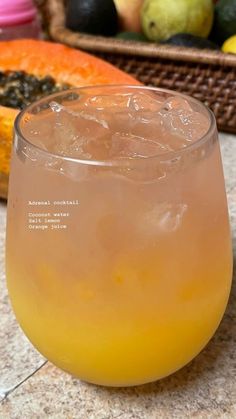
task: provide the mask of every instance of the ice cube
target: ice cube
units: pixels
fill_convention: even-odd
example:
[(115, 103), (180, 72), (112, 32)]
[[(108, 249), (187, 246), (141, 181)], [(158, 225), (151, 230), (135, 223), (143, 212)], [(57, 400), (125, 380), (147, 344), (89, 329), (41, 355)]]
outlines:
[(163, 103), (163, 100), (158, 99), (154, 93), (144, 91), (140, 92), (136, 91), (138, 92), (133, 93), (129, 92), (122, 94), (115, 93), (110, 95), (98, 95), (91, 98), (84, 99), (83, 104), (87, 109), (94, 108), (98, 111), (106, 111), (106, 119), (112, 114), (112, 120), (120, 120), (121, 116), (125, 116), (127, 125), (128, 120), (127, 115), (130, 119), (137, 120), (143, 122), (147, 122), (154, 117), (154, 112), (157, 112), (161, 107)]
[(173, 232), (177, 230), (180, 226), (182, 222), (183, 217), (187, 209), (187, 205), (185, 204), (178, 204), (180, 203), (174, 204), (170, 204), (164, 203), (163, 207), (158, 209), (160, 210), (159, 215), (159, 226), (163, 231), (168, 232)]
[(145, 110), (147, 111), (158, 112), (163, 104), (163, 100), (157, 98), (156, 94), (149, 92), (148, 94), (146, 91), (142, 91), (131, 95), (130, 98), (128, 106), (131, 111), (141, 111)]
[(186, 213), (188, 206), (184, 203), (176, 203), (162, 202), (153, 207), (152, 209), (146, 212), (142, 220), (142, 222), (138, 223), (142, 226), (142, 230), (148, 234), (155, 234), (159, 232), (167, 233), (174, 232), (180, 227), (183, 220), (184, 214)]
[[(172, 148), (175, 149), (186, 147), (190, 143), (202, 137), (207, 131), (209, 127), (209, 121), (205, 115), (194, 110), (191, 107), (187, 100), (180, 98), (169, 98), (164, 104), (160, 110), (160, 114), (162, 118), (163, 127), (167, 135), (169, 131), (169, 133), (175, 135), (172, 139), (171, 144)], [(181, 140), (179, 142), (177, 137)]]
[(132, 95), (131, 93), (123, 93), (125, 94), (113, 93), (115, 94), (103, 95), (98, 95), (91, 97), (87, 98), (84, 98), (83, 105), (88, 108), (94, 108), (99, 111), (104, 110), (108, 110), (106, 111), (112, 110), (116, 110), (116, 112), (118, 107), (121, 110), (123, 110), (129, 106), (130, 100), (130, 99)]
[[(53, 151), (61, 155), (85, 159), (90, 159), (97, 156), (93, 155), (92, 149), (91, 144), (94, 144), (96, 140), (101, 149), (103, 142), (99, 140), (107, 137), (108, 129), (108, 122), (102, 118), (102, 115), (95, 110), (90, 111), (86, 110), (75, 111), (67, 108), (55, 102), (51, 102), (50, 105), (51, 109), (56, 113), (56, 121), (54, 127), (54, 137), (55, 139)], [(94, 152), (96, 151), (96, 147), (94, 147)]]
[(132, 133), (117, 132), (112, 135), (111, 145), (110, 150), (110, 156), (114, 158), (134, 158), (141, 157), (145, 158), (159, 154), (163, 149), (162, 145), (157, 142), (151, 140), (144, 137), (132, 134)]
[(56, 118), (53, 131), (54, 143), (52, 149), (54, 153), (64, 156), (71, 156), (71, 153), (75, 153), (75, 158), (79, 152), (80, 153), (79, 145), (82, 145), (84, 140), (83, 137), (78, 135), (77, 124), (77, 120), (75, 116), (69, 111), (68, 111), (62, 106), (52, 101), (50, 104), (52, 111), (56, 113)]
[(104, 120), (101, 118), (101, 114), (95, 113), (90, 113), (86, 111), (82, 110), (78, 111), (77, 112), (63, 106), (53, 101), (49, 104), (51, 108), (54, 112), (60, 113), (60, 115), (66, 115), (64, 114), (70, 115), (75, 117), (79, 117), (87, 121), (92, 121), (104, 127), (104, 128), (108, 128), (108, 123)]
[[(169, 146), (166, 140), (163, 135), (162, 118), (160, 114), (149, 111), (136, 111), (134, 115), (130, 113), (120, 113), (118, 117), (112, 122), (112, 127), (116, 134), (113, 138), (116, 140), (118, 135), (126, 135), (126, 137), (135, 138), (137, 142), (140, 138), (141, 140), (140, 144), (142, 148), (142, 156), (148, 157), (152, 155), (161, 154), (164, 152), (172, 150)], [(146, 154), (145, 151), (145, 144), (146, 146)]]
[(159, 99), (152, 93), (140, 92), (131, 95), (130, 100), (128, 106), (128, 116), (132, 125), (132, 129), (134, 126), (134, 124), (146, 124), (155, 123), (158, 118), (158, 112), (161, 108), (163, 102)]
[(193, 110), (188, 101), (187, 100), (180, 97), (170, 97), (163, 103), (162, 104), (162, 108), (168, 111), (171, 110), (177, 110), (193, 112)]

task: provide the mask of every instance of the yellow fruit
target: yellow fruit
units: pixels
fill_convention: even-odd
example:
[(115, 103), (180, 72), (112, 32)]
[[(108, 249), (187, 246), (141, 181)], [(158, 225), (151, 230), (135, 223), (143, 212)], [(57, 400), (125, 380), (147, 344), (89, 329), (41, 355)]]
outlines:
[(143, 32), (147, 38), (153, 41), (158, 41), (165, 40), (178, 33), (186, 33), (198, 36), (204, 37), (208, 36), (212, 27), (213, 19), (213, 4), (212, 0), (144, 0), (141, 12), (141, 20)]
[(225, 41), (222, 47), (222, 51), (226, 53), (231, 53), (236, 54), (236, 35), (234, 35), (232, 36)]

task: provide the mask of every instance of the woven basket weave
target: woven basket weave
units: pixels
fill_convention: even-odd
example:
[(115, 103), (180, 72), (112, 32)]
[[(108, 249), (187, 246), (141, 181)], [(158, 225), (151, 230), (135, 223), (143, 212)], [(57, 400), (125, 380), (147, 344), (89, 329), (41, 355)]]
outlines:
[(64, 0), (38, 0), (44, 8), (48, 22), (50, 36), (55, 41), (85, 50), (103, 58), (123, 70), (129, 73), (145, 84), (164, 88), (173, 89), (192, 96), (202, 101), (213, 110), (220, 130), (236, 133), (236, 56), (215, 51), (194, 49), (168, 46), (133, 41), (129, 41), (100, 37), (73, 32), (65, 28), (65, 21)]

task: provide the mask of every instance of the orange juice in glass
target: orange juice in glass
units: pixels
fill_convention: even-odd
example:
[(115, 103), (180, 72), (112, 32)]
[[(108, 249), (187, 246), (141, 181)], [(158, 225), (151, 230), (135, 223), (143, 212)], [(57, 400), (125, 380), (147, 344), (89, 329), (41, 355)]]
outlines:
[(153, 88), (121, 86), (102, 86), (76, 89), (54, 95), (33, 104), (20, 114), (16, 121), (9, 190), (7, 233), (7, 281), (14, 312), (24, 332), (39, 351), (57, 366), (79, 378), (93, 383), (111, 386), (127, 386), (147, 383), (169, 375), (185, 365), (201, 351), (215, 332), (223, 315), (230, 291), (232, 267), (231, 240), (221, 159), (214, 116), (206, 107), (194, 99), (169, 91)]

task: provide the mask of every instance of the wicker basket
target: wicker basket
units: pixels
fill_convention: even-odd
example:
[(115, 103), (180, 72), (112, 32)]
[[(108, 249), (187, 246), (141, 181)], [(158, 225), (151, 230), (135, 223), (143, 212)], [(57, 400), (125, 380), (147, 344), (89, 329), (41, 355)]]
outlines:
[(212, 109), (216, 117), (219, 129), (225, 131), (236, 133), (236, 56), (214, 51), (175, 47), (132, 41), (127, 41), (111, 38), (97, 37), (73, 32), (65, 28), (64, 0), (41, 0), (41, 4), (46, 4), (50, 36), (53, 40), (88, 51), (103, 58), (123, 70), (129, 73), (145, 84), (164, 88), (173, 89), (192, 96), (202, 101)]

